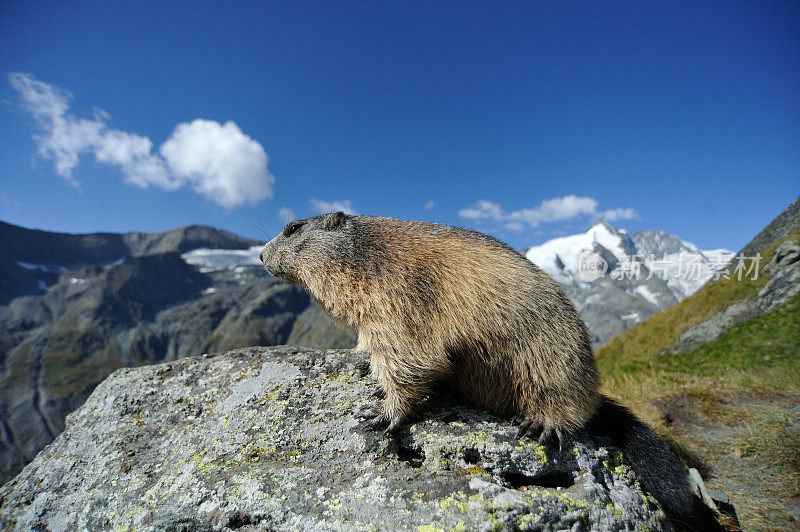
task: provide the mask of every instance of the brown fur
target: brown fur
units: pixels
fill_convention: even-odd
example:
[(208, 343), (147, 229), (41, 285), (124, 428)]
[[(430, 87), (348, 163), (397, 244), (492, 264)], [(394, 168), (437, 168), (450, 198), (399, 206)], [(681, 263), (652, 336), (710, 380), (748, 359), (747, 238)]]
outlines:
[(305, 287), (330, 315), (358, 329), (358, 348), (370, 354), (372, 372), (385, 393), (380, 418), (394, 428), (405, 422), (436, 383), (448, 382), (470, 403), (503, 416), (515, 416), (533, 431), (563, 435), (584, 426), (593, 417), (600, 401), (598, 373), (584, 323), (564, 292), (545, 272), (506, 245), (486, 235), (462, 229), (428, 223), (334, 213), (292, 223), (265, 247), (261, 257), (268, 271)]

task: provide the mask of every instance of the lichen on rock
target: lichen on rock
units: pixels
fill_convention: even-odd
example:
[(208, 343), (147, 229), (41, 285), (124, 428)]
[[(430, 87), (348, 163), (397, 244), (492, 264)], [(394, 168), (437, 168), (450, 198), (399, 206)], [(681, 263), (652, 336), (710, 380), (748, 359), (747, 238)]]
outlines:
[(84, 405), (67, 418), (66, 429), (15, 478), (0, 489), (0, 526), (19, 529), (224, 530), (233, 529), (268, 530), (439, 530), (558, 529), (637, 530), (669, 528), (666, 516), (653, 499), (642, 492), (618, 450), (579, 434), (560, 449), (517, 439), (509, 422), (445, 398), (431, 400), (424, 415), (393, 438), (365, 429), (356, 412), (368, 404), (373, 385), (366, 373), (364, 357), (350, 350), (319, 351), (288, 347), (245, 349), (115, 372), (96, 389)]

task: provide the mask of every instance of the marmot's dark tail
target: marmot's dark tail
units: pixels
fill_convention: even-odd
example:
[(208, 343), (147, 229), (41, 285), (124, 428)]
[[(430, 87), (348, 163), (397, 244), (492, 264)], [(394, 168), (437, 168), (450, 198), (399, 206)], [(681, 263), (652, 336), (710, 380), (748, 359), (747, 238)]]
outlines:
[(691, 513), (693, 496), (690, 491), (686, 469), (672, 449), (648, 427), (638, 419), (627, 409), (603, 395), (598, 412), (587, 427), (589, 433), (609, 437), (614, 445), (622, 450), (625, 460), (629, 463), (647, 491), (657, 499), (668, 513), (686, 516)]

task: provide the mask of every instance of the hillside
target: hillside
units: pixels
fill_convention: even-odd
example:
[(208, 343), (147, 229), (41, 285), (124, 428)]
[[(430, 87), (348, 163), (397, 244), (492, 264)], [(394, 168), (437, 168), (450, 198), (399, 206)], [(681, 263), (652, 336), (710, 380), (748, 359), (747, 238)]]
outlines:
[(744, 528), (796, 528), (800, 523), (800, 393), (800, 217), (799, 199), (742, 249), (750, 258), (760, 254), (760, 260), (747, 261), (742, 265), (751, 272), (739, 279), (736, 260), (729, 265), (730, 278), (711, 282), (689, 298), (611, 340), (596, 352), (606, 393), (622, 400), (682, 449), (686, 459), (706, 474), (708, 487), (721, 489), (730, 496)]

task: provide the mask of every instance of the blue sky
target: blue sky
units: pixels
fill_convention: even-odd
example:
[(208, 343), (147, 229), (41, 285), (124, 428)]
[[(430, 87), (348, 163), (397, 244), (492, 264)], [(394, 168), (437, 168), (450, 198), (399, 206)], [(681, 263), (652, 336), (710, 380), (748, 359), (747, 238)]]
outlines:
[(4, 2), (0, 5), (0, 219), (24, 226), (70, 232), (161, 230), (188, 224), (207, 224), (257, 239), (261, 226), (270, 236), (281, 228), (287, 213), (302, 217), (342, 204), (359, 213), (434, 221), (484, 230), (520, 248), (583, 229), (600, 213), (629, 230), (663, 229), (706, 248), (739, 248), (800, 194), (800, 6), (795, 2), (401, 2), (216, 2)]

